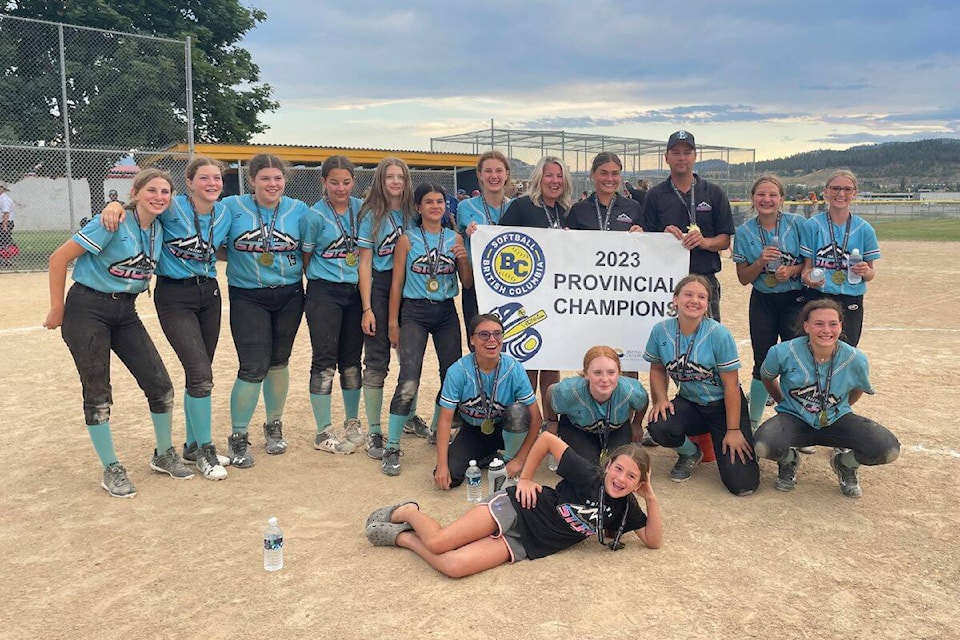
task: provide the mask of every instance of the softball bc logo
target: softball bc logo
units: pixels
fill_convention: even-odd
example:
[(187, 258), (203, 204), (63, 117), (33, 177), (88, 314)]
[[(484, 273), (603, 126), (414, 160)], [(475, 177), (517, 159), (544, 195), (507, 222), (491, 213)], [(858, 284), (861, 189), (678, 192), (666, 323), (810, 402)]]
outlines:
[(542, 282), (545, 272), (545, 259), (542, 249), (534, 239), (522, 233), (510, 231), (493, 238), (484, 248), (481, 259), (481, 274), (490, 288), (497, 293), (509, 297), (518, 297), (533, 291)]

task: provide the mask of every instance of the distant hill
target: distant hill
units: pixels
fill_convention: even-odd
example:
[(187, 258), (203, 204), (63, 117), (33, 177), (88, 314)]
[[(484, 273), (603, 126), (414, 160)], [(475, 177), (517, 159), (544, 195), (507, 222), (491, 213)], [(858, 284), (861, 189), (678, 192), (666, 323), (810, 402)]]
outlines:
[(838, 168), (848, 168), (857, 174), (861, 183), (861, 189), (907, 190), (920, 187), (957, 189), (960, 182), (960, 139), (929, 139), (913, 142), (896, 142), (856, 146), (842, 151), (822, 150), (800, 153), (789, 157), (757, 162), (756, 169), (758, 174), (768, 172), (778, 174), (787, 182), (813, 185), (822, 184), (830, 172)]

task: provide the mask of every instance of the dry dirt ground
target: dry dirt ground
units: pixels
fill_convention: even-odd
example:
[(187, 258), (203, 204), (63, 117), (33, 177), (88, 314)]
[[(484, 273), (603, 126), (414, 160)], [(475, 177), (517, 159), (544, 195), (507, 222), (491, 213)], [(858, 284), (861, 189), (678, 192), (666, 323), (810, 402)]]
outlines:
[[(421, 638), (620, 638), (960, 638), (957, 608), (960, 573), (960, 446), (957, 380), (960, 376), (960, 316), (957, 312), (958, 263), (941, 257), (960, 251), (960, 244), (888, 243), (867, 297), (863, 349), (869, 356), (877, 395), (863, 398), (857, 409), (895, 431), (904, 446), (900, 459), (890, 466), (862, 469), (863, 498), (854, 501), (840, 495), (824, 449), (803, 459), (797, 491), (786, 495), (772, 489), (776, 465), (763, 461), (761, 491), (749, 498), (734, 498), (722, 488), (713, 463), (699, 468), (690, 481), (679, 486), (666, 480), (675, 455), (662, 449), (654, 451), (654, 482), (665, 516), (665, 542), (662, 550), (645, 550), (635, 538), (616, 554), (591, 541), (550, 558), (499, 568), (458, 582), (443, 577), (405, 550), (372, 547), (363, 536), (364, 517), (375, 507), (411, 496), (446, 522), (467, 509), (463, 488), (444, 494), (431, 483), (432, 451), (425, 441), (405, 437), (402, 476), (387, 479), (364, 453), (337, 457), (312, 449), (313, 421), (307, 398), (310, 346), (305, 324), (296, 343), (285, 423), (290, 449), (285, 456), (266, 456), (258, 428), (251, 429), (257, 466), (246, 470), (231, 469), (227, 481), (173, 481), (148, 469), (153, 440), (145, 400), (130, 376), (115, 359), (113, 430), (119, 454), (140, 491), (135, 500), (110, 499), (99, 485), (100, 469), (82, 421), (79, 380), (59, 333), (39, 329), (47, 304), (45, 274), (11, 274), (0, 277), (0, 406), (3, 438), (0, 537), (3, 543), (0, 638), (198, 637), (203, 639), (252, 637)], [(751, 362), (745, 313), (748, 291), (736, 282), (732, 263), (724, 262), (723, 316), (740, 343), (743, 383), (748, 383)], [(226, 321), (215, 363), (214, 436), (221, 448), (229, 431), (228, 400), (235, 369), (235, 354)], [(275, 575), (262, 571), (261, 536), (268, 516), (278, 516), (286, 535), (286, 567)], [(181, 394), (183, 374), (156, 321), (151, 300), (142, 295), (139, 306)], [(420, 412), (429, 417), (428, 399), (436, 390), (435, 374), (426, 376)], [(175, 443), (182, 440), (182, 410), (176, 409)], [(552, 484), (555, 478), (542, 466), (537, 480)], [(431, 349), (426, 371), (436, 371)], [(334, 422), (343, 417), (336, 397)]]

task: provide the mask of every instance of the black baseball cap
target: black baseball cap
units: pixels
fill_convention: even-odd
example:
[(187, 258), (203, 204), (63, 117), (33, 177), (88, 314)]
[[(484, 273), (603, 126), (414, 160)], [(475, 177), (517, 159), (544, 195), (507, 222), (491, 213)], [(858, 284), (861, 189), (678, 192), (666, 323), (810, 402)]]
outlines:
[(690, 145), (694, 150), (696, 149), (695, 140), (693, 134), (684, 130), (680, 130), (670, 135), (666, 147), (667, 150), (680, 143), (685, 143)]

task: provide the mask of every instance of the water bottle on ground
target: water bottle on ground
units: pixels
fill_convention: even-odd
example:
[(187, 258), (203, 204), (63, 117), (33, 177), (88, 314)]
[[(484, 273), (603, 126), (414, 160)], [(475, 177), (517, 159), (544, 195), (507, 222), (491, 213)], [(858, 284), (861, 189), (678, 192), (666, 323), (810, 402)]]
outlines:
[(283, 533), (278, 524), (278, 519), (272, 516), (268, 521), (268, 525), (264, 533), (263, 548), (263, 555), (264, 569), (267, 571), (276, 571), (283, 568)]
[(809, 274), (809, 280), (813, 283), (821, 283), (825, 281), (825, 271), (821, 268), (818, 267), (811, 270)]
[(505, 483), (507, 479), (507, 474), (504, 462), (498, 458), (494, 458), (491, 462), (488, 468), (488, 484), (491, 497), (499, 491), (505, 488)]
[(468, 469), (466, 471), (465, 477), (467, 485), (467, 501), (474, 503), (478, 503), (482, 501), (482, 474), (477, 464), (476, 460), (470, 460)]
[(548, 453), (546, 457), (548, 470), (552, 472), (556, 472), (558, 468), (558, 461), (552, 453)]
[(853, 271), (853, 267), (857, 264), (864, 262), (860, 252), (857, 248), (851, 250), (848, 260), (847, 279), (850, 284), (859, 284), (862, 280), (862, 276)]
[[(778, 257), (767, 262), (765, 270), (769, 273), (775, 273), (777, 269), (781, 266), (782, 258)], [(771, 245), (775, 247), (780, 250), (779, 236), (774, 235), (771, 240)]]

